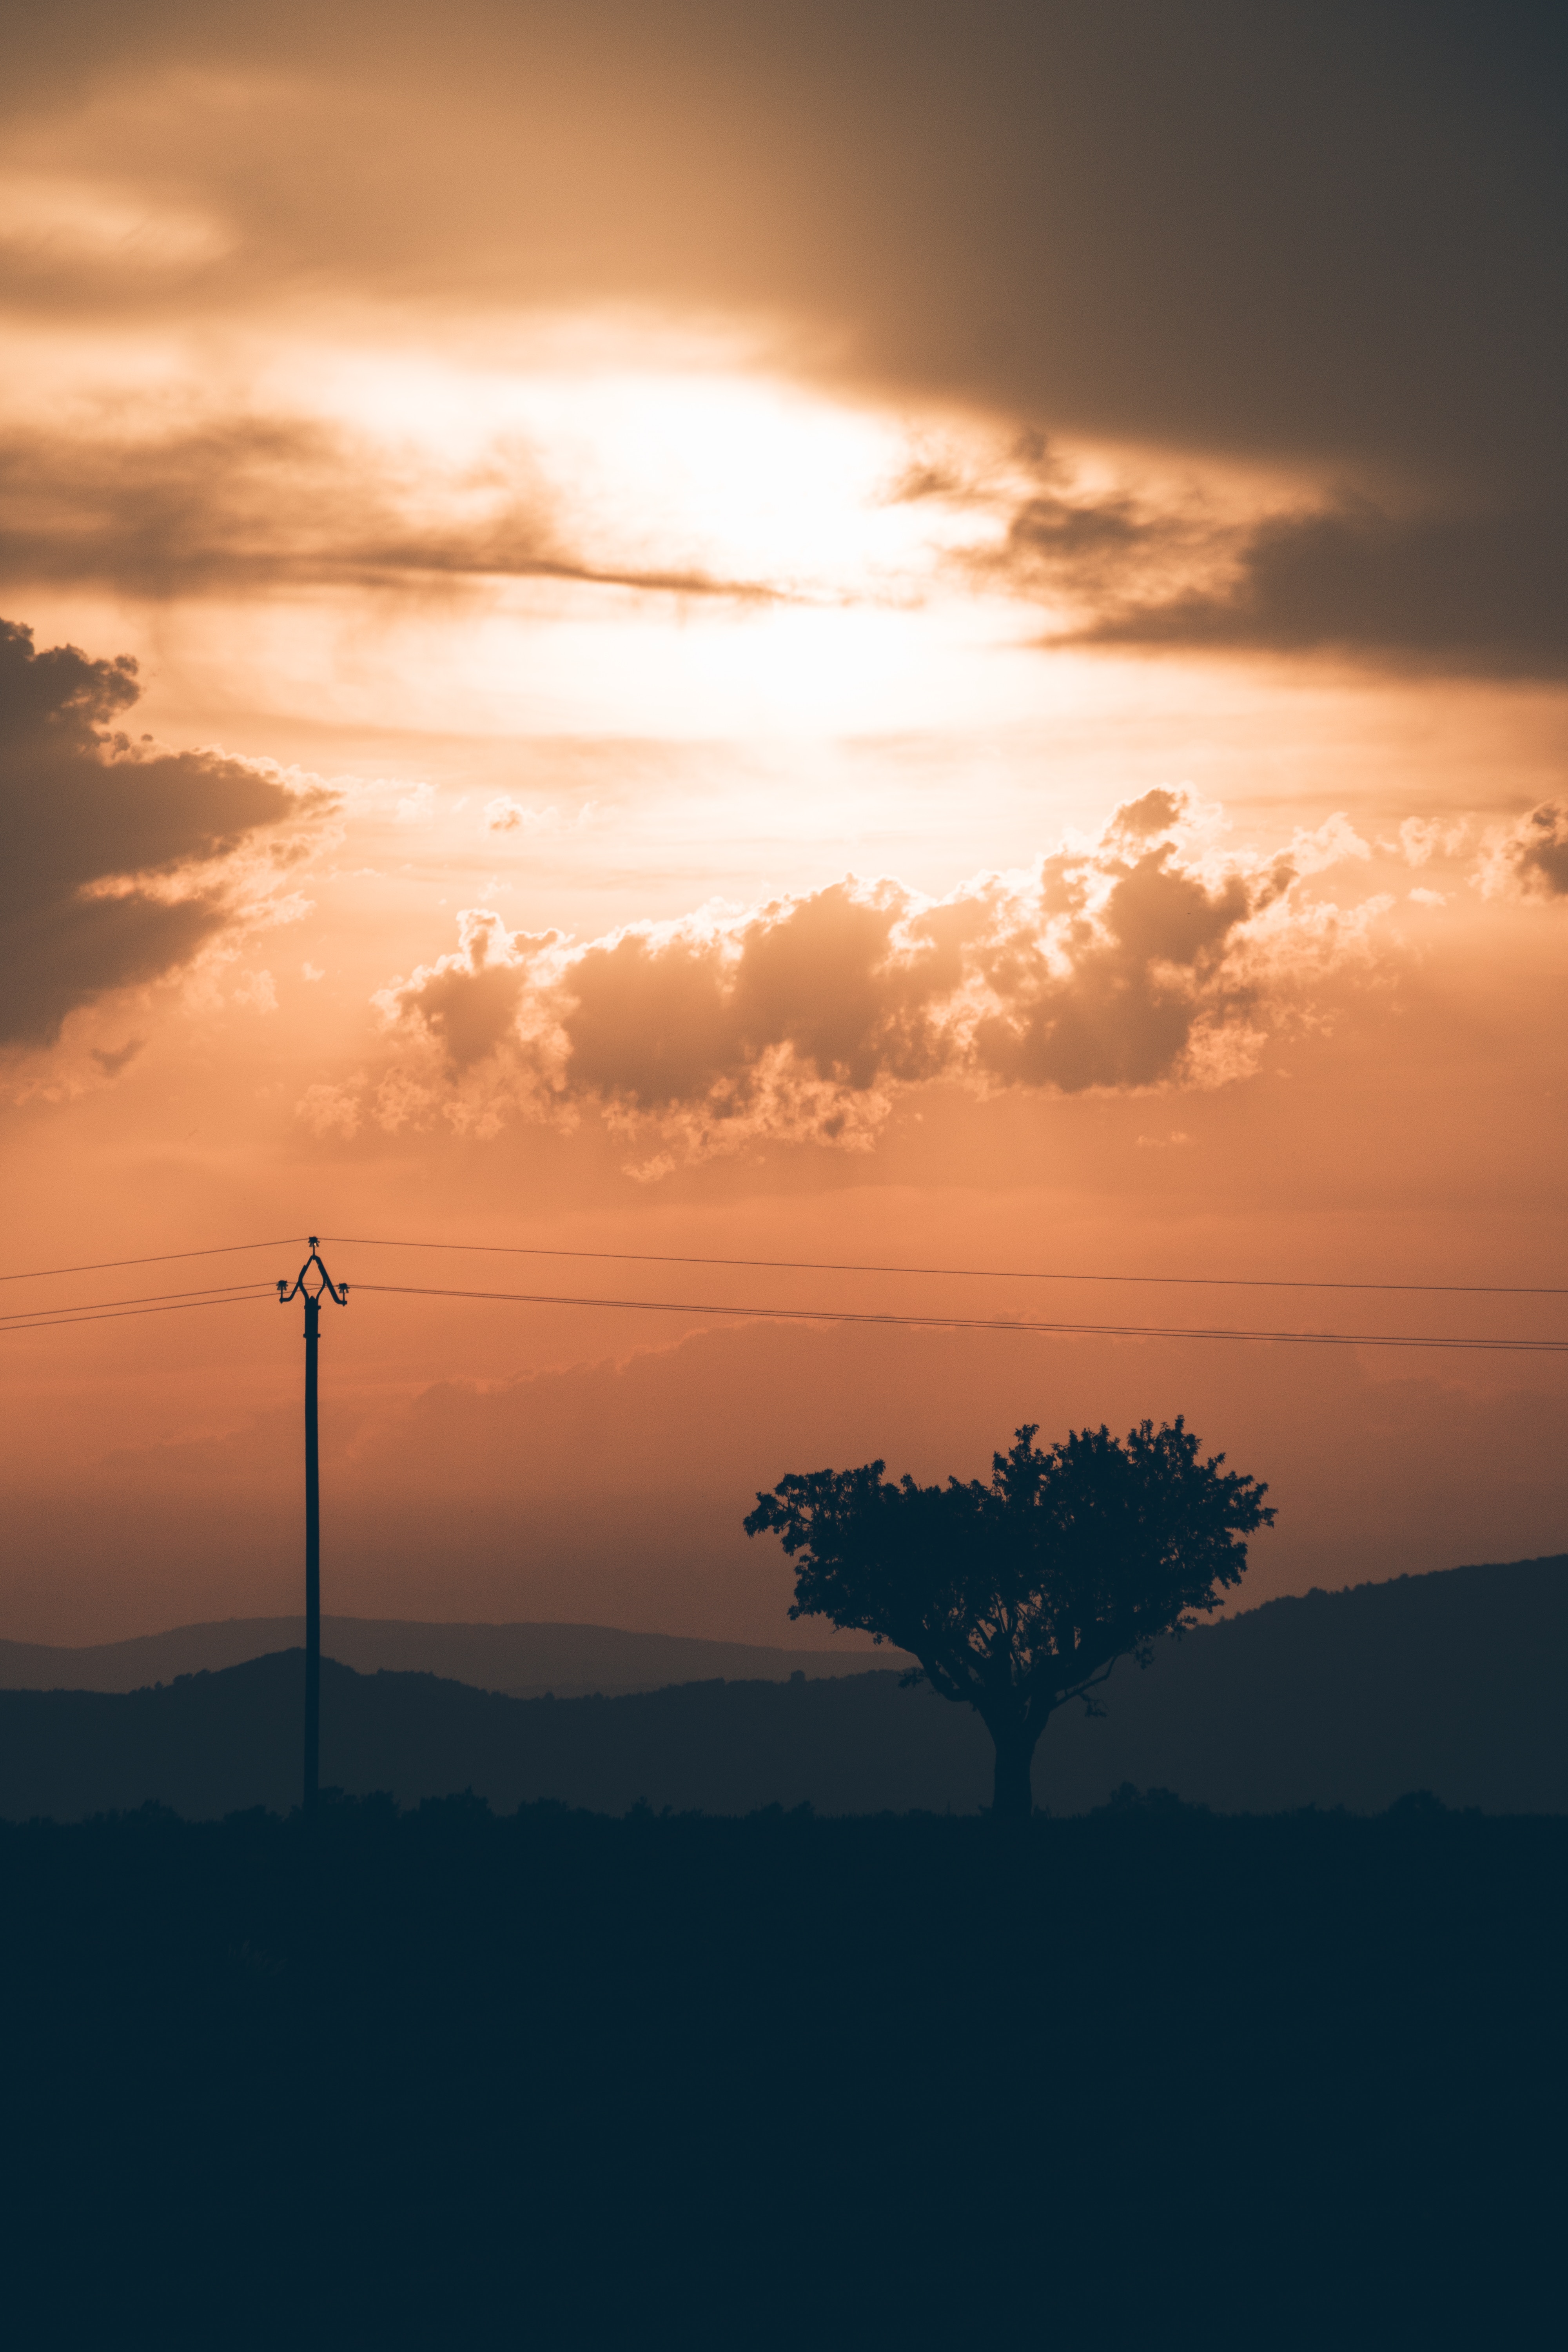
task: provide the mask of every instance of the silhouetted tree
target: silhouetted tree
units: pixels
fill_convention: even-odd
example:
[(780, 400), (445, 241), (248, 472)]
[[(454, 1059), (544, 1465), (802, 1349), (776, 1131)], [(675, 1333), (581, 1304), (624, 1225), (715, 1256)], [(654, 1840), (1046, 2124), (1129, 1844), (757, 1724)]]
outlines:
[(905, 1649), (940, 1695), (974, 1706), (995, 1742), (994, 1814), (1028, 1816), (1033, 1752), (1049, 1715), (1068, 1699), (1084, 1697), (1129, 1654), (1148, 1664), (1155, 1636), (1191, 1625), (1193, 1611), (1212, 1611), (1247, 1567), (1246, 1536), (1275, 1518), (1253, 1477), (1222, 1471), (1223, 1454), (1200, 1462), (1197, 1441), (1180, 1418), (1157, 1431), (1147, 1419), (1121, 1443), (1102, 1428), (1074, 1433), (1046, 1451), (1034, 1446), (1037, 1424), (1021, 1426), (1008, 1453), (994, 1454), (991, 1482), (949, 1480), (945, 1486), (884, 1480), (884, 1463), (786, 1476), (744, 1520), (748, 1535), (774, 1531), (797, 1564), (793, 1619), (816, 1614)]

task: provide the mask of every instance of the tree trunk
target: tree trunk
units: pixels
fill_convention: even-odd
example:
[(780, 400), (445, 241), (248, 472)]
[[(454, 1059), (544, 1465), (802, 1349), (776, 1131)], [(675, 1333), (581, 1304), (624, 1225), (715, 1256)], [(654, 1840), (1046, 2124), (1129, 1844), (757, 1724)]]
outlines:
[(1035, 1741), (1018, 1728), (992, 1729), (995, 1751), (992, 1817), (997, 1820), (1027, 1821), (1033, 1812), (1032, 1761)]

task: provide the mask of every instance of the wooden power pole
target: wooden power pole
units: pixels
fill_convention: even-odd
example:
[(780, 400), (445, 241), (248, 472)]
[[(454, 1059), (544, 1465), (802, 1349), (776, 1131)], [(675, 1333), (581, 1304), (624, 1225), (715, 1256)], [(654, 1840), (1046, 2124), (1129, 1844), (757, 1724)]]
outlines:
[[(310, 1254), (291, 1287), (282, 1279), (277, 1285), (280, 1303), (301, 1297), (305, 1313), (305, 1580), (306, 1609), (303, 1808), (307, 1816), (314, 1816), (320, 1790), (320, 1680), (321, 1649), (319, 1430), (318, 1418), (318, 1361), (321, 1301), (325, 1295), (340, 1305), (347, 1305), (348, 1285), (334, 1285), (320, 1255), (317, 1237), (310, 1236)], [(312, 1272), (319, 1278), (311, 1287)]]

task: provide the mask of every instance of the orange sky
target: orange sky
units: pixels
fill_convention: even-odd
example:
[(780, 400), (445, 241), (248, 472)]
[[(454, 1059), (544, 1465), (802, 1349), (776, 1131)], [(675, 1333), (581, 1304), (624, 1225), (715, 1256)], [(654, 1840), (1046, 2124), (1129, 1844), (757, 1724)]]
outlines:
[[(1568, 486), (1558, 424), (1564, 198), (1555, 35), (1477, 11), (1181, 7), (461, 5), (435, 32), (415, 11), (59, 7), (30, 28), (0, 101), (0, 808), (5, 1271), (296, 1236), (231, 1263), (236, 1279), (294, 1274), (305, 1232), (440, 1243), (1144, 1275), (1564, 1286), (1563, 979), (1568, 957)], [(325, 1605), (361, 1615), (549, 1617), (782, 1641), (788, 1576), (738, 1531), (753, 1487), (826, 1460), (975, 1475), (1015, 1426), (1186, 1416), (1279, 1505), (1246, 1597), (1564, 1547), (1561, 1360), (840, 1327), (375, 1296), (327, 1318)], [(77, 1642), (298, 1605), (298, 1314), (259, 1303), (0, 1335), (9, 1489), (0, 1634)], [(715, 1269), (377, 1251), (340, 1243), (326, 1255), (350, 1281), (1078, 1320), (1557, 1337), (1564, 1301)], [(5, 1284), (8, 1310), (227, 1280), (231, 1261)]]

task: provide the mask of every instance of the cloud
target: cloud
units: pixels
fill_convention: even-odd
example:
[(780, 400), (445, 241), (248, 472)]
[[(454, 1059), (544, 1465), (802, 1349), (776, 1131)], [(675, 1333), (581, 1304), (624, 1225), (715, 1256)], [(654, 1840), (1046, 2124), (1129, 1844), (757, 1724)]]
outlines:
[(1568, 801), (1548, 801), (1537, 806), (1492, 844), (1483, 856), (1479, 871), (1483, 889), (1488, 896), (1510, 895), (1547, 898), (1568, 898)]
[(309, 1087), (295, 1107), (296, 1114), (318, 1140), (334, 1139), (352, 1141), (361, 1124), (361, 1113), (355, 1089), (363, 1084), (363, 1076), (357, 1076), (342, 1086), (319, 1082)]
[(1422, 867), (1438, 856), (1452, 858), (1464, 851), (1471, 837), (1468, 819), (1432, 819), (1406, 818), (1398, 826), (1397, 845), (1391, 844), (1379, 845), (1404, 857), (1412, 867)]
[(987, 526), (984, 536), (949, 553), (948, 566), (974, 580), (1037, 601), (1053, 612), (1050, 642), (1152, 648), (1348, 654), (1409, 667), (1439, 664), (1479, 676), (1568, 676), (1568, 486), (1533, 485), (1527, 503), (1503, 507), (1477, 500), (1473, 488), (1396, 509), (1349, 492), (1282, 505), (1251, 495), (1248, 512), (1200, 495), (1189, 483), (1153, 479), (1110, 486), (1077, 475), (1049, 443), (1025, 440), (991, 470), (925, 469), (899, 487), (897, 496), (935, 500)]
[(232, 246), (219, 221), (159, 202), (133, 184), (128, 190), (89, 177), (0, 170), (0, 248), (11, 271), (42, 279), (66, 271), (107, 272), (120, 277), (181, 271), (224, 257)]
[(265, 970), (243, 975), (241, 984), (233, 991), (233, 1002), (263, 1013), (277, 1012), (279, 1002), (274, 980), (270, 971)]
[(410, 981), (395, 982), (377, 1000), (388, 1020), (414, 1024), (437, 1045), (447, 1071), (456, 1076), (487, 1057), (514, 1034), (533, 948), (548, 946), (558, 935), (547, 933), (541, 940), (508, 933), (500, 916), (487, 910), (463, 910), (458, 917), (459, 949), (428, 967), (418, 967)]
[(995, 1008), (982, 1014), (973, 1033), (978, 1066), (1008, 1081), (1078, 1093), (1092, 1087), (1142, 1087), (1169, 1080), (1180, 1070), (1199, 1025), (1224, 1027), (1239, 1007), (1230, 1003), (1226, 968), (1233, 936), (1267, 898), (1237, 872), (1215, 887), (1180, 867), (1166, 844), (1129, 863), (1108, 860), (1084, 870), (1060, 859), (1056, 885), (1064, 903), (1055, 923), (1041, 923), (1026, 903), (991, 951), (985, 975)]
[[(1568, 221), (1561, 11), (1332, 1), (1279, 10), (1228, 0), (1106, 0), (1090, 9), (989, 0), (910, 9), (897, 0), (798, 0), (791, 8), (715, 12), (710, 0), (589, 0), (567, 12), (542, 0), (452, 0), (437, 37), (412, 0), (208, 12), (197, 54), (185, 0), (148, 0), (132, 11), (41, 10), (8, 58), (4, 108), (21, 121), (15, 162), (77, 226), (45, 273), (15, 247), (0, 257), (0, 285), (18, 310), (93, 321), (178, 317), (168, 272), (120, 255), (120, 222), (157, 219), (189, 312), (269, 316), (308, 287), (353, 321), (396, 309), (428, 336), (563, 315), (738, 325), (788, 365), (910, 406), (933, 402), (1118, 446), (1235, 457), (1364, 494), (1261, 525), (1242, 551), (1233, 593), (1141, 594), (1114, 625), (1132, 642), (1372, 646), (1494, 668), (1559, 669), (1568, 449), (1560, 425), (1568, 311), (1560, 298)], [(60, 520), (18, 527), (37, 556), (86, 547), (97, 502), (125, 567), (310, 561), (308, 510), (272, 531), (245, 484), (272, 461), (174, 446), (99, 474), (64, 440), (35, 472)], [(1181, 552), (1172, 517), (1155, 546), (1135, 499), (1063, 498), (1044, 484), (1018, 522), (1015, 554), (1082, 581)], [(516, 513), (423, 546), (435, 566), (551, 562), (532, 485)], [(336, 533), (351, 562), (405, 566), (407, 517)], [(142, 471), (173, 556), (139, 529), (135, 471)], [(210, 520), (231, 509), (230, 480), (247, 530), (238, 540)], [(306, 452), (305, 469), (332, 502), (331, 466)]]
[(487, 831), (498, 833), (559, 834), (569, 828), (581, 832), (601, 820), (604, 811), (594, 802), (584, 803), (570, 820), (563, 818), (561, 811), (553, 803), (541, 807), (520, 803), (509, 794), (500, 794), (483, 804)]
[(1108, 838), (1131, 842), (1150, 843), (1176, 831), (1190, 813), (1190, 806), (1184, 794), (1166, 788), (1154, 788), (1133, 802), (1121, 804), (1114, 813), (1108, 832)]
[(1118, 809), (1098, 843), (1063, 847), (1024, 873), (982, 875), (938, 900), (889, 879), (844, 881), (747, 909), (711, 908), (675, 922), (634, 924), (586, 944), (510, 931), (491, 909), (461, 914), (458, 947), (377, 995), (393, 1055), (374, 1114), (387, 1128), (439, 1113), (466, 1133), (494, 1133), (510, 1116), (571, 1121), (591, 1108), (645, 1154), (631, 1171), (651, 1178), (687, 1160), (782, 1140), (868, 1150), (903, 1091), (939, 1079), (993, 1093), (1016, 1087), (1064, 1093), (1219, 1085), (1247, 1074), (1292, 997), (1364, 947), (1364, 919), (1290, 898), (1299, 876), (1290, 859), (1226, 858), (1197, 846), (1213, 816), (1163, 789)]
[(133, 1036), (118, 1049), (90, 1048), (90, 1057), (107, 1081), (117, 1077), (144, 1048), (146, 1040)]
[(1213, 512), (1188, 488), (1100, 484), (1082, 479), (1052, 445), (1037, 436), (1025, 436), (1004, 463), (921, 488), (919, 494), (989, 525), (985, 537), (955, 549), (949, 562), (984, 587), (998, 586), (1051, 607), (1057, 614), (1056, 635), (1091, 637), (1130, 608), (1195, 593), (1231, 562), (1235, 522)]
[(128, 435), (117, 422), (62, 434), (10, 426), (0, 438), (0, 579), (26, 584), (108, 584), (137, 594), (163, 596), (216, 590), (330, 584), (372, 588), (500, 577), (553, 579), (679, 594), (759, 599), (773, 593), (754, 583), (722, 581), (691, 566), (595, 561), (574, 543), (532, 450), (516, 436), (499, 436), (478, 459), (445, 466), (429, 456), (313, 419), (241, 415), (173, 433)]
[(1314, 875), (1348, 861), (1369, 862), (1373, 855), (1371, 845), (1355, 833), (1343, 812), (1335, 813), (1310, 832), (1298, 828), (1286, 853), (1290, 866), (1299, 877)]
[(266, 830), (325, 810), (329, 795), (294, 793), (269, 769), (214, 751), (171, 753), (114, 728), (140, 694), (133, 661), (92, 659), (69, 645), (37, 652), (29, 629), (0, 623), (0, 1046), (49, 1045), (71, 1012), (120, 987), (153, 981), (187, 964), (203, 947), (240, 918), (235, 857)]
[[(1087, 642), (1121, 645), (1370, 654), (1418, 666), (1439, 663), (1477, 675), (1568, 677), (1568, 502), (1542, 499), (1528, 511), (1389, 513), (1363, 498), (1270, 518), (1235, 536), (1228, 577), (1221, 587), (1152, 597), (1135, 575), (1131, 549), (1120, 583), (1102, 570), (1100, 581), (1121, 588), (1123, 598), (1077, 634)], [(1146, 547), (1160, 545), (1159, 530), (1152, 526)]]
[[(49, 10), (9, 62), (7, 106), (50, 121), (49, 168), (225, 224), (253, 297), (286, 284), (370, 289), (460, 307), (636, 303), (710, 318), (724, 311), (810, 319), (827, 365), (1134, 440), (1504, 471), (1556, 456), (1563, 320), (1552, 297), (1568, 217), (1560, 121), (1561, 26), (1553, 10), (1354, 5), (1261, 11), (1239, 0), (1108, 0), (1089, 10), (985, 0), (910, 10), (897, 0), (816, 0), (725, 16), (706, 0), (591, 0), (565, 14), (544, 0), (453, 0), (437, 39), (414, 0), (227, 12), (204, 29), (197, 86), (184, 0), (149, 0), (132, 14)], [(309, 201), (279, 195), (309, 163)]]

